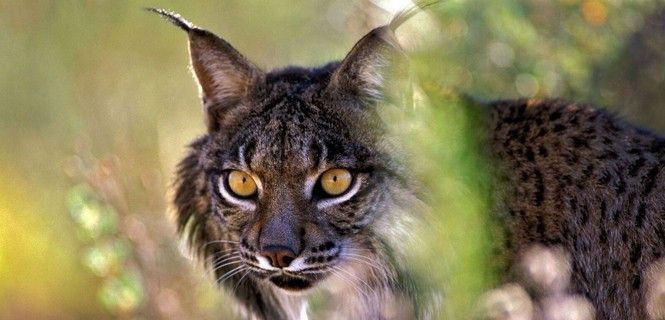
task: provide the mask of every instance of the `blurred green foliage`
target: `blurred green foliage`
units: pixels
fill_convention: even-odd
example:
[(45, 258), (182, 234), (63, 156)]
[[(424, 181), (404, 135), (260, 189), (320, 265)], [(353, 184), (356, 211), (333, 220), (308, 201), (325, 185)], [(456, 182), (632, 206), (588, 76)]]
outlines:
[[(204, 131), (196, 88), (187, 70), (186, 37), (178, 30), (139, 9), (144, 5), (174, 9), (196, 23), (223, 36), (260, 66), (271, 67), (293, 64), (314, 65), (341, 58), (356, 40), (371, 28), (387, 21), (394, 11), (407, 5), (406, 1), (327, 0), (298, 2), (229, 0), (217, 1), (0, 1), (0, 142), (0, 235), (0, 319), (55, 318), (231, 318), (231, 310), (202, 273), (180, 254), (168, 217), (166, 198), (170, 176), (187, 143)], [(558, 96), (603, 104), (651, 127), (665, 130), (665, 119), (654, 106), (663, 106), (663, 31), (658, 25), (664, 2), (655, 0), (450, 0), (419, 16), (399, 31), (411, 48), (414, 72), (420, 80), (420, 106), (395, 126), (407, 143), (413, 169), (428, 191), (433, 219), (419, 251), (417, 267), (446, 292), (444, 316), (451, 319), (468, 318), (478, 295), (496, 280), (492, 272), (492, 222), (487, 216), (491, 201), (490, 172), (477, 152), (472, 115), (447, 91), (464, 91), (484, 100), (522, 96)], [(638, 97), (650, 92), (649, 99), (634, 104)]]
[(71, 217), (78, 226), (80, 240), (88, 240), (93, 241), (104, 235), (115, 233), (117, 230), (117, 215), (113, 208), (107, 205), (102, 204), (99, 200), (95, 199), (93, 194), (86, 185), (78, 185), (70, 188), (67, 203)]
[(98, 292), (99, 299), (104, 307), (113, 315), (125, 314), (134, 312), (143, 300), (143, 287), (141, 280), (136, 271), (125, 267), (130, 257), (131, 244), (122, 234), (118, 233), (117, 224), (117, 214), (112, 207), (102, 204), (84, 184), (73, 187), (69, 192), (68, 203), (70, 213), (77, 226), (77, 230), (82, 242), (89, 245), (82, 251), (82, 264), (103, 280)]
[(414, 110), (407, 111), (407, 118), (403, 109), (394, 108), (385, 112), (393, 130), (391, 134), (402, 145), (406, 146), (407, 162), (422, 187), (422, 197), (428, 205), (423, 216), (426, 224), (415, 231), (426, 245), (409, 248), (415, 252), (412, 261), (418, 261), (412, 265), (421, 277), (443, 293), (444, 298), (438, 318), (455, 319), (469, 319), (473, 317), (477, 298), (497, 282), (496, 271), (502, 267), (501, 260), (492, 255), (495, 248), (493, 241), (501, 241), (501, 228), (491, 225), (497, 221), (490, 216), (493, 203), (492, 169), (483, 150), (481, 133), (478, 129), (483, 121), (478, 109), (470, 108), (452, 92), (441, 86), (429, 84), (419, 88), (421, 99), (417, 99)]

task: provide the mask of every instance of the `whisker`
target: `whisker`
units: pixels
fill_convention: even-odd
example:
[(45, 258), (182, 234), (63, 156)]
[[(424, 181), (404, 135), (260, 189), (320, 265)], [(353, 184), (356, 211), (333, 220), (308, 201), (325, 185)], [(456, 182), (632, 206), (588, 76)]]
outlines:
[(212, 254), (211, 256), (224, 255), (233, 254), (231, 253), (240, 252), (238, 249), (239, 248), (225, 248), (227, 249), (217, 251)]
[(330, 265), (323, 265), (321, 266), (317, 266), (305, 268), (298, 271), (299, 273), (303, 272), (318, 271), (322, 271), (324, 272), (330, 269)]
[(235, 293), (241, 283), (244, 279), (249, 273), (252, 270), (247, 269), (241, 277), (236, 284), (233, 289), (232, 294), (235, 295)]
[(341, 268), (336, 266), (332, 268), (334, 268), (341, 272), (342, 272), (358, 280), (359, 281), (367, 287), (367, 289), (371, 292), (373, 288), (366, 282), (362, 279), (356, 275)]
[(314, 275), (325, 274), (331, 271), (332, 270), (303, 270), (298, 272), (300, 274), (305, 274)]
[(351, 252), (346, 252), (341, 254), (344, 256), (345, 255), (352, 256), (368, 261), (375, 261), (375, 260), (370, 258), (370, 257), (364, 255), (358, 254)]
[(378, 265), (377, 260), (378, 259), (373, 259), (370, 257), (353, 253), (347, 252), (341, 254), (342, 257), (352, 257), (365, 261), (369, 263)]
[(363, 251), (371, 253), (373, 255), (377, 255), (376, 250), (373, 250), (365, 248), (347, 247), (343, 247), (344, 250), (353, 252), (354, 251), (358, 253), (363, 252)]
[(213, 261), (208, 261), (209, 263), (214, 264), (215, 264), (225, 259), (236, 256), (239, 253), (234, 251), (235, 252), (230, 252), (222, 255), (220, 256), (212, 256), (208, 257), (208, 260), (212, 260)]
[(212, 265), (215, 269), (216, 268), (226, 265), (228, 263), (236, 261), (242, 261), (242, 258), (238, 256), (232, 256), (234, 257), (229, 257), (225, 259), (219, 261)]
[(373, 262), (370, 262), (366, 260), (362, 260), (355, 257), (348, 256), (343, 257), (349, 260), (347, 261), (353, 261), (358, 262), (373, 268), (370, 272), (374, 273), (377, 277), (383, 281), (391, 282), (395, 280), (394, 276), (387, 267)]
[[(374, 289), (370, 286), (363, 280), (359, 277), (339, 267), (333, 267), (333, 268), (344, 274), (348, 275), (347, 276), (351, 281), (351, 283), (355, 285), (360, 291), (363, 295), (363, 296), (367, 301), (371, 300), (370, 295)], [(358, 286), (355, 281), (352, 280), (355, 279), (361, 282), (364, 286), (365, 287)]]
[(226, 266), (241, 263), (242, 261), (242, 259), (236, 259), (238, 260), (228, 261), (221, 265), (215, 265), (213, 268), (213, 272), (218, 270)]
[(206, 261), (206, 265), (209, 265), (214, 266), (224, 262), (224, 261), (229, 260), (233, 258), (240, 257), (240, 253), (237, 251), (233, 251), (235, 252), (231, 252), (218, 256), (210, 255), (212, 256), (207, 257)]
[(359, 289), (353, 281), (337, 271), (337, 267), (330, 270), (330, 271), (339, 278), (343, 280), (349, 284), (351, 288), (352, 288), (356, 291), (359, 296), (363, 296), (366, 300), (369, 300), (369, 298), (365, 293), (365, 292)]
[[(366, 249), (361, 249), (349, 248), (344, 250), (341, 254), (344, 255), (352, 255), (366, 260), (369, 261), (375, 262), (376, 260), (380, 258), (381, 257), (374, 252), (373, 252)], [(367, 252), (360, 251), (363, 250)]]
[(241, 265), (229, 271), (219, 278), (217, 279), (217, 283), (221, 283), (236, 274), (245, 270), (243, 269), (246, 268), (244, 265)]
[(219, 243), (232, 243), (236, 244), (241, 242), (233, 240), (217, 239), (219, 240), (213, 240), (206, 243), (206, 244)]
[(219, 256), (212, 262), (213, 264), (223, 260), (226, 259), (233, 257), (240, 257), (240, 252), (236, 251)]
[(359, 262), (374, 268), (378, 271), (384, 272), (387, 271), (385, 266), (382, 266), (376, 263), (375, 262), (364, 257), (351, 254), (346, 254), (342, 256), (344, 257), (354, 261)]
[[(369, 251), (368, 249), (356, 248), (347, 248), (346, 251), (341, 254), (342, 257), (351, 260), (364, 264), (373, 268), (378, 272), (382, 274), (383, 277), (387, 278), (392, 279), (391, 273), (386, 266), (378, 263), (370, 257), (362, 254), (358, 254), (359, 251)], [(374, 255), (376, 253), (371, 253)]]
[(240, 243), (239, 241), (227, 240), (214, 240), (205, 243), (199, 246), (199, 250), (204, 250), (208, 245), (222, 243), (238, 244)]

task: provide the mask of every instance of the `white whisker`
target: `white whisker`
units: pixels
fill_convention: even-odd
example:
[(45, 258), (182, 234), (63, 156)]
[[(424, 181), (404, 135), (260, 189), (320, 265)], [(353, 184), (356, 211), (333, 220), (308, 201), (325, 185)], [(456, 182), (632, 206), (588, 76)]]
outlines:
[(221, 277), (217, 279), (217, 283), (221, 283), (234, 275), (239, 273), (243, 271), (247, 267), (243, 265), (241, 265), (231, 270), (226, 273)]
[(367, 261), (358, 259), (358, 258), (347, 256), (346, 258), (350, 261), (352, 261), (357, 262), (370, 267), (374, 269), (374, 270), (383, 274), (384, 273), (387, 271), (384, 266), (377, 265)]
[(205, 243), (199, 246), (199, 250), (203, 250), (209, 245), (222, 243), (235, 244), (239, 244), (239, 241), (227, 240), (214, 240)]
[(237, 290), (241, 283), (244, 279), (249, 273), (252, 270), (247, 269), (241, 277), (236, 284), (233, 289), (232, 294), (235, 295), (236, 290)]
[(368, 290), (370, 292), (371, 292), (373, 288), (366, 282), (362, 279), (356, 275), (343, 269), (339, 267), (336, 266), (332, 268), (334, 268), (337, 270), (346, 274), (349, 276), (354, 278), (361, 282)]
[(242, 260), (241, 258), (237, 258), (232, 260), (231, 259), (227, 260), (224, 261), (219, 264), (214, 265), (214, 267), (213, 271), (215, 271), (223, 267), (234, 264), (242, 262)]
[(214, 264), (219, 262), (219, 261), (227, 258), (238, 254), (239, 252), (235, 251), (225, 253), (225, 254), (218, 256), (212, 255), (207, 259), (212, 260), (213, 258), (215, 259), (211, 262)]
[(337, 267), (330, 270), (330, 271), (339, 278), (348, 283), (352, 289), (353, 288), (356, 291), (358, 295), (364, 297), (364, 299), (369, 300), (369, 298), (365, 292), (359, 289), (355, 283), (350, 279), (337, 271)]

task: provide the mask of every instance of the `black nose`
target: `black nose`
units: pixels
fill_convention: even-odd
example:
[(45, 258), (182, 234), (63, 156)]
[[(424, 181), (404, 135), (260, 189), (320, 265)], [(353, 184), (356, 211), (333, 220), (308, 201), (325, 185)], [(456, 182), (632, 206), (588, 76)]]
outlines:
[(296, 258), (296, 254), (288, 248), (283, 246), (265, 246), (259, 254), (267, 258), (270, 262), (273, 267), (282, 268), (288, 267), (291, 262)]

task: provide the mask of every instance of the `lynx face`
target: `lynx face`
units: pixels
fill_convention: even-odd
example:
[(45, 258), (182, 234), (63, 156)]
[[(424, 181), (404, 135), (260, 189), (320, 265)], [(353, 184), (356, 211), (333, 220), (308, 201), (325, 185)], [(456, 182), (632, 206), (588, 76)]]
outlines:
[[(247, 113), (235, 115), (235, 124), (210, 135), (205, 146), (205, 178), (209, 185), (213, 216), (218, 216), (224, 231), (224, 238), (239, 242), (225, 245), (230, 257), (239, 257), (251, 276), (267, 279), (278, 287), (290, 290), (306, 289), (329, 274), (336, 267), (355, 255), (373, 251), (372, 243), (365, 240), (372, 237), (371, 223), (381, 206), (386, 188), (382, 186), (389, 179), (384, 157), (376, 152), (373, 128), (377, 125), (367, 120), (367, 111), (359, 107), (333, 104), (325, 86), (336, 64), (321, 69), (307, 70), (293, 68), (268, 74), (261, 90), (245, 102)], [(220, 259), (216, 264), (227, 263), (229, 259)]]
[[(179, 229), (189, 241), (191, 248), (205, 258), (218, 277), (217, 282), (239, 290), (237, 295), (250, 295), (266, 284), (290, 291), (302, 291), (333, 275), (352, 284), (353, 290), (362, 285), (389, 288), (395, 284), (390, 250), (385, 247), (397, 238), (384, 236), (394, 231), (396, 216), (390, 214), (389, 208), (395, 196), (391, 192), (400, 189), (393, 162), (381, 142), (382, 124), (375, 108), (383, 88), (385, 68), (399, 60), (401, 52), (394, 41), (393, 29), (415, 12), (410, 10), (396, 17), (390, 25), (375, 29), (358, 42), (344, 60), (316, 68), (291, 67), (270, 72), (260, 70), (222, 39), (207, 31), (197, 28), (177, 15), (160, 10), (153, 10), (186, 31), (189, 35), (192, 66), (200, 85), (208, 133), (192, 145), (189, 156), (181, 162), (176, 183), (175, 203)], [(258, 308), (271, 301), (262, 301), (247, 307)], [(257, 311), (270, 319), (269, 313)]]

